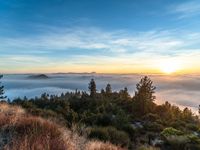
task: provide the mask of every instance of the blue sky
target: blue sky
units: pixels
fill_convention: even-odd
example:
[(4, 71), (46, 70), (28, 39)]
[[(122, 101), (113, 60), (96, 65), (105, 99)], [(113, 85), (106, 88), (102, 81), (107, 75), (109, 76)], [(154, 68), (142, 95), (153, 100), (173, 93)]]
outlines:
[(163, 65), (159, 66), (159, 64), (171, 62), (177, 65), (177, 70), (190, 73), (199, 73), (200, 71), (196, 66), (200, 65), (200, 28), (200, 0), (189, 0), (191, 1), (180, 0), (91, 0), (0, 0), (0, 72), (7, 73), (46, 72), (93, 72), (91, 71), (110, 73), (143, 73), (147, 72), (156, 73), (162, 70)]

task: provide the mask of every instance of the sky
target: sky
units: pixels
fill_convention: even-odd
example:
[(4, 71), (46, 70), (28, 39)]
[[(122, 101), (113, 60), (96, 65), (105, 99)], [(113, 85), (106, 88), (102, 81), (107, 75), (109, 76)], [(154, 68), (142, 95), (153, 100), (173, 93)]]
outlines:
[(200, 60), (200, 0), (117, 0), (21, 0), (0, 0), (0, 73), (34, 73), (81, 72), (116, 73), (167, 73), (196, 74), (200, 73)]

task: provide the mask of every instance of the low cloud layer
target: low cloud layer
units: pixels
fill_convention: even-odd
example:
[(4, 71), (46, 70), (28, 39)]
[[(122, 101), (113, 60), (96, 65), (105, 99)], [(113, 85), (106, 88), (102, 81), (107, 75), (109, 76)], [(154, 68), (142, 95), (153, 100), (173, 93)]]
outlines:
[[(74, 91), (75, 89), (88, 91), (88, 83), (92, 77), (95, 79), (97, 84), (97, 89), (99, 90), (105, 87), (107, 83), (111, 84), (114, 91), (118, 91), (124, 87), (128, 87), (130, 94), (133, 95), (135, 88), (136, 83), (139, 81), (142, 76), (138, 74), (130, 75), (117, 75), (95, 74), (49, 74), (50, 79), (41, 80), (43, 79), (27, 79), (28, 75), (5, 75), (3, 79), (3, 83), (5, 86), (6, 95), (11, 99), (18, 97), (25, 97), (23, 96), (32, 97), (39, 96), (45, 92), (51, 94), (58, 94), (64, 93), (68, 91)], [(160, 104), (165, 101), (169, 101), (173, 104), (179, 105), (181, 108), (186, 107), (192, 108), (191, 109), (196, 112), (199, 104), (200, 91), (199, 93), (200, 87), (200, 77), (197, 75), (189, 75), (173, 76), (153, 75), (149, 75), (154, 82), (154, 84), (157, 88), (156, 93), (157, 98), (156, 102)]]

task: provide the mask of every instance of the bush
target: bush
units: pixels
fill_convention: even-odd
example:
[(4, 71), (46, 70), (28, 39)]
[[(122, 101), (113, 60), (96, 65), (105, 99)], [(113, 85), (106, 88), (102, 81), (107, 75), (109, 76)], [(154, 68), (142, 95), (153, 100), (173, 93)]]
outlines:
[(122, 128), (122, 130), (126, 132), (130, 137), (130, 138), (135, 137), (137, 130), (130, 125), (124, 125)]
[(92, 128), (88, 136), (90, 138), (97, 139), (105, 141), (110, 141), (111, 143), (123, 146), (127, 146), (129, 145), (129, 141), (130, 141), (129, 137), (125, 132), (117, 130), (116, 128), (112, 127), (96, 127)]
[(190, 124), (186, 124), (186, 128), (192, 131), (198, 131), (198, 126), (194, 124), (188, 123)]
[(171, 149), (176, 150), (178, 150), (185, 149), (187, 145), (189, 142), (189, 140), (187, 136), (181, 136), (183, 135), (179, 136), (173, 135), (175, 136), (169, 136), (166, 138), (166, 142), (170, 145)]
[(86, 144), (86, 148), (84, 149), (89, 150), (126, 150), (120, 147), (115, 146), (109, 143), (104, 143), (96, 141), (91, 141), (93, 142), (89, 142)]
[(200, 150), (200, 144), (188, 144), (187, 147), (188, 150)]
[(52, 122), (43, 119), (38, 117), (34, 117), (26, 114), (24, 110), (19, 107), (14, 106), (4, 105), (1, 104), (0, 107), (0, 139), (1, 137), (0, 144), (0, 149), (24, 150), (31, 149), (36, 149), (61, 150), (73, 147), (72, 140), (64, 135), (66, 132), (58, 125)]
[(186, 123), (180, 120), (176, 120), (172, 122), (171, 121), (170, 126), (176, 129), (183, 130), (185, 128), (186, 124)]
[(169, 127), (171, 128), (167, 128), (162, 131), (161, 135), (163, 135), (166, 143), (170, 145), (172, 147), (170, 148), (174, 150), (187, 149), (185, 148), (190, 149), (199, 149), (200, 147), (200, 138), (197, 136), (193, 134), (188, 135), (184, 135), (183, 132), (182, 132), (179, 130), (173, 129), (175, 128)]
[(183, 132), (172, 127), (167, 127), (169, 128), (165, 128), (161, 133), (161, 135), (165, 137), (172, 136), (176, 136), (183, 135)]
[(198, 136), (191, 134), (193, 135), (188, 135), (188, 139), (189, 139), (191, 144), (200, 144), (200, 138)]
[(164, 127), (162, 125), (155, 122), (150, 122), (152, 123), (149, 122), (144, 125), (146, 126), (144, 126), (147, 131), (159, 132), (162, 131)]
[[(0, 104), (0, 149), (7, 150), (83, 150), (81, 149), (90, 150), (123, 150), (122, 148), (113, 145), (109, 143), (104, 143), (97, 141), (90, 141), (84, 138), (79, 136), (75, 133), (70, 131), (63, 127), (51, 121), (40, 118), (41, 117), (32, 116), (28, 114), (21, 108), (16, 106), (12, 106), (5, 104)], [(125, 138), (122, 135), (118, 135), (123, 138)]]
[(160, 150), (160, 148), (158, 148), (150, 146), (139, 146), (141, 147), (137, 148), (137, 150)]
[(149, 113), (147, 114), (143, 117), (144, 120), (154, 122), (158, 119), (159, 119), (159, 116), (156, 114)]
[(89, 138), (93, 138), (105, 141), (109, 141), (110, 139), (108, 132), (106, 128), (105, 128), (96, 127), (92, 128), (89, 134)]
[(112, 121), (112, 119), (111, 121), (112, 116), (108, 114), (99, 114), (98, 116), (97, 114), (97, 119), (96, 124), (100, 126), (107, 126), (111, 125)]

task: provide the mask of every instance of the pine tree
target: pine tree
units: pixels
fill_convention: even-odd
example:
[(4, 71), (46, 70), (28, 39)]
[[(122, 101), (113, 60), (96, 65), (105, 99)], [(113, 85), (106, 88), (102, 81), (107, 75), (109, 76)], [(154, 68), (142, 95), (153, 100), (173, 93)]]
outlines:
[(131, 98), (128, 92), (128, 88), (126, 86), (125, 88), (119, 91), (120, 98), (124, 100), (129, 100)]
[(151, 79), (146, 76), (145, 77), (144, 76), (136, 86), (136, 90), (134, 98), (135, 107), (138, 113), (138, 114), (142, 115), (146, 115), (145, 114), (152, 111), (154, 104), (155, 103), (153, 103), (156, 97), (154, 95), (156, 87), (154, 86), (153, 85), (153, 81), (152, 83)]
[(200, 106), (199, 104), (198, 110), (199, 116), (200, 114)]
[(106, 89), (106, 94), (111, 94), (112, 93), (112, 89), (110, 84), (107, 84)]
[(89, 87), (88, 87), (90, 92), (90, 96), (93, 97), (96, 95), (96, 90), (97, 92), (96, 88), (96, 84), (94, 80), (95, 79), (91, 79), (90, 84), (89, 82)]
[(101, 90), (101, 94), (104, 95), (105, 94), (105, 90), (102, 88)]
[[(1, 81), (0, 84), (0, 101), (4, 100), (6, 97), (5, 95), (4, 97), (4, 86), (1, 86)], [(0, 80), (3, 76), (4, 75), (0, 75)]]
[(183, 119), (186, 120), (192, 120), (192, 115), (193, 115), (191, 110), (186, 107), (186, 108), (183, 109)]

